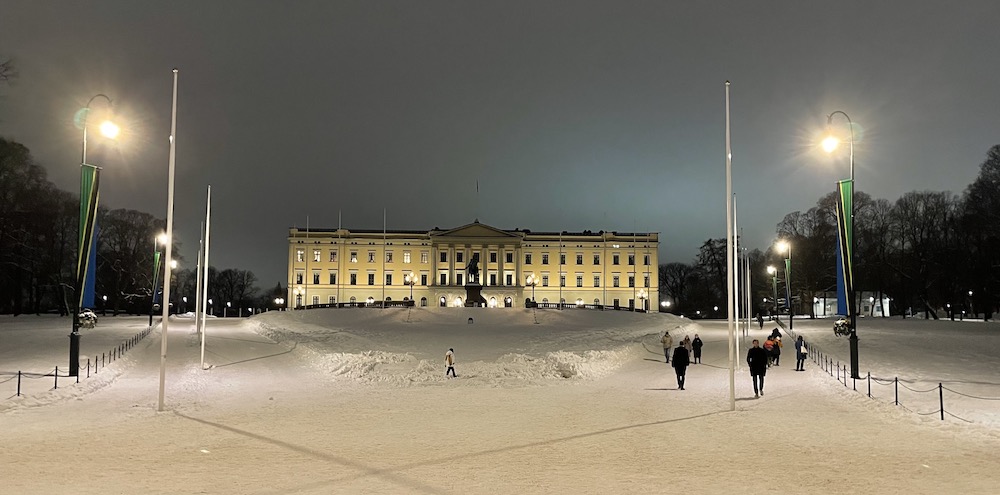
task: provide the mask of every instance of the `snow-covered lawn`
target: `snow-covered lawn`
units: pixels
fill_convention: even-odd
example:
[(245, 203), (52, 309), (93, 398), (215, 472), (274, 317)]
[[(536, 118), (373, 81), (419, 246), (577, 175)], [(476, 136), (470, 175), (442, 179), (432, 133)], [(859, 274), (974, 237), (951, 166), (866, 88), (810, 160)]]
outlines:
[[(157, 412), (161, 336), (158, 330), (95, 377), (55, 390), (37, 388), (19, 399), (0, 387), (2, 493), (253, 493), (664, 493), (685, 490), (695, 493), (996, 493), (1000, 482), (996, 456), (1000, 449), (1000, 402), (946, 396), (946, 410), (973, 422), (914, 414), (846, 388), (809, 361), (805, 373), (796, 373), (788, 336), (781, 366), (768, 370), (765, 397), (754, 399), (745, 367), (737, 373), (737, 411), (730, 411), (726, 322), (693, 322), (668, 315), (568, 310), (419, 308), (312, 310), (208, 321), (205, 371), (200, 368), (200, 344), (189, 319), (170, 320), (165, 412)], [(939, 382), (973, 396), (1000, 397), (996, 370), (1000, 368), (1000, 324), (864, 319), (859, 323), (861, 369), (880, 377), (898, 376), (915, 389)], [(43, 370), (68, 361), (68, 318), (0, 317), (0, 371)], [(706, 343), (704, 364), (690, 367), (685, 391), (677, 390), (672, 370), (664, 363), (659, 337), (666, 328), (678, 339), (698, 332)], [(83, 355), (98, 355), (145, 328), (146, 318), (105, 318), (83, 337)], [(795, 331), (826, 353), (847, 361), (847, 341), (833, 336), (829, 320), (795, 320)], [(444, 378), (443, 356), (447, 348), (455, 348), (458, 379)], [(917, 411), (936, 410), (936, 393), (928, 405), (910, 402)], [(766, 325), (749, 336), (762, 339), (773, 327)]]

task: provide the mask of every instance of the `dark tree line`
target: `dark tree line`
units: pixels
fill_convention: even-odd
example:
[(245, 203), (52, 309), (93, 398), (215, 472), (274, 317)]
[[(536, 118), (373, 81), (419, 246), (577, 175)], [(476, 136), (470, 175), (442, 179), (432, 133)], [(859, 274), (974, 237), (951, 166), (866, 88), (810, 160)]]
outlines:
[[(28, 149), (20, 144), (0, 137), (0, 313), (10, 314), (54, 312), (68, 315), (74, 305), (80, 207), (79, 196), (59, 189), (48, 180), (45, 169), (34, 161)], [(155, 237), (165, 229), (165, 221), (143, 212), (123, 209), (109, 210), (102, 206), (98, 212), (98, 221), (95, 310), (113, 313), (146, 314), (152, 309)], [(209, 267), (209, 298), (213, 299), (212, 311), (221, 315), (227, 302), (235, 309), (273, 307), (274, 290), (264, 294), (256, 287), (257, 277), (250, 271), (238, 269), (217, 270)], [(175, 311), (193, 311), (196, 292), (195, 269), (191, 266), (172, 271), (171, 302)], [(173, 248), (175, 260), (186, 265), (176, 242)], [(158, 286), (162, 287), (162, 270), (158, 278)]]
[[(855, 193), (855, 253), (854, 260), (855, 290), (890, 297), (892, 314), (923, 313), (927, 318), (952, 317), (963, 312), (989, 319), (997, 311), (1000, 300), (1000, 144), (989, 149), (978, 176), (961, 196), (946, 192), (916, 191), (905, 194), (894, 202), (874, 198), (860, 191)], [(823, 196), (809, 211), (788, 213), (776, 227), (776, 236), (792, 244), (792, 278), (791, 289), (796, 314), (811, 315), (816, 294), (836, 291), (836, 192)], [(725, 239), (710, 239), (703, 244), (694, 264), (671, 263), (660, 266), (661, 293), (671, 300), (674, 311), (691, 315), (698, 311), (710, 315), (716, 305), (721, 307), (715, 316), (725, 316), (725, 262), (726, 248)], [(778, 288), (779, 298), (784, 295), (783, 255), (773, 245), (764, 252), (749, 251), (754, 309), (766, 314), (771, 309), (761, 301), (773, 298), (772, 278), (765, 271), (768, 265), (779, 267)]]

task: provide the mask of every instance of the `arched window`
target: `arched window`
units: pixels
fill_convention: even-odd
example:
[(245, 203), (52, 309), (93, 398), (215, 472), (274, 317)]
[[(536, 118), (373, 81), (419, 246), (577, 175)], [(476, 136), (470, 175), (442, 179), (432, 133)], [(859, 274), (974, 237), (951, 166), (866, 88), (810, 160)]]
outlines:
[(513, 302), (511, 296), (510, 298), (509, 296), (504, 299), (504, 307), (512, 307)]
[(600, 300), (597, 298), (595, 298), (594, 303), (595, 306), (600, 306)]
[(425, 297), (421, 297), (420, 302), (420, 306), (422, 307), (426, 307), (427, 305), (427, 298)]
[(489, 301), (489, 307), (493, 308), (497, 307), (497, 301), (495, 297), (491, 297)]
[(578, 307), (582, 307), (584, 306), (584, 302), (582, 298), (578, 298), (576, 301), (576, 306)]
[(440, 299), (439, 303), (440, 307), (446, 307), (446, 297), (444, 296), (443, 295)]
[(459, 307), (463, 306), (463, 301), (461, 297), (456, 297), (455, 301), (454, 302), (455, 307)]
[(350, 302), (352, 305), (356, 304), (357, 300), (355, 296), (351, 296), (350, 301)]

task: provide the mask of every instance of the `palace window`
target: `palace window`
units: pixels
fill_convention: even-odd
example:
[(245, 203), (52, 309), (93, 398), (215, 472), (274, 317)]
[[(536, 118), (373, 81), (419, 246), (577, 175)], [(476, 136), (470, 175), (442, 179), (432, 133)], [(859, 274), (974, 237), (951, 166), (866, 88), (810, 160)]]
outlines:
[(614, 275), (613, 278), (613, 287), (618, 288), (616, 287), (620, 287), (620, 276), (618, 275)]
[(645, 256), (644, 254), (644, 265), (648, 266), (650, 263), (650, 255), (646, 254)]
[(392, 274), (390, 273), (386, 273), (385, 276), (385, 285), (387, 286), (391, 286), (392, 284)]
[(408, 264), (411, 262), (411, 258), (410, 253), (409, 251), (404, 251), (403, 256), (403, 260), (404, 264)]
[(332, 262), (337, 262), (337, 251), (335, 250), (330, 250), (329, 253), (329, 261)]
[(635, 255), (633, 254), (629, 254), (628, 257), (628, 265), (635, 265)]
[(493, 251), (492, 250), (489, 254), (490, 258), (490, 263), (497, 263), (497, 252)]
[(300, 249), (296, 249), (296, 261), (299, 262), (303, 262), (304, 260), (304, 250)]
[(576, 264), (578, 265), (582, 265), (583, 263), (583, 254), (577, 254), (576, 257)]
[(421, 274), (421, 280), (420, 284), (425, 286), (427, 285), (427, 281), (428, 275), (426, 274)]
[(337, 283), (336, 280), (336, 273), (334, 272), (330, 272), (329, 275), (329, 283), (330, 285), (334, 285)]
[(302, 284), (303, 282), (303, 277), (304, 277), (303, 273), (299, 272), (297, 272), (295, 277), (296, 281), (296, 284)]
[(320, 262), (321, 260), (321, 252), (319, 249), (315, 249), (313, 253), (313, 261), (316, 262)]
[(513, 253), (511, 252), (507, 252), (506, 254), (505, 252), (506, 258), (506, 263), (513, 263)]
[(594, 287), (600, 287), (600, 276), (598, 275), (594, 275)]
[(464, 252), (460, 251), (456, 252), (456, 263), (464, 263)]
[(577, 275), (576, 278), (576, 286), (579, 287), (583, 287), (583, 276), (581, 275)]
[(633, 275), (629, 275), (628, 280), (629, 284), (628, 287), (633, 288), (631, 287), (635, 287), (635, 276)]
[(369, 273), (368, 276), (368, 285), (371, 286), (375, 285), (375, 274), (373, 273)]
[(600, 265), (600, 255), (598, 254), (594, 254), (593, 259), (593, 264), (596, 265)]
[(357, 285), (357, 273), (351, 273), (350, 276), (350, 285), (354, 286)]
[(369, 251), (368, 254), (368, 262), (370, 263), (374, 263), (375, 261), (375, 251)]
[(313, 284), (319, 284), (320, 282), (320, 273), (318, 272), (313, 272)]
[(392, 263), (393, 261), (393, 255), (392, 251), (386, 251), (385, 253), (386, 257), (385, 262), (388, 263)]
[(542, 278), (542, 285), (543, 287), (547, 287), (549, 284), (549, 276), (547, 275), (543, 275)]
[(427, 264), (428, 262), (429, 255), (427, 251), (422, 251), (421, 254), (421, 261), (419, 261), (423, 264)]
[(560, 275), (560, 287), (565, 287), (566, 285), (566, 279), (565, 275)]
[(350, 254), (350, 262), (353, 263), (357, 263), (358, 261), (358, 252), (356, 251), (351, 251)]
[(566, 256), (564, 253), (560, 253), (560, 263), (561, 265), (566, 264)]
[(619, 265), (620, 263), (620, 255), (618, 254), (613, 254), (613, 265)]
[(440, 255), (440, 262), (445, 263), (443, 262), (447, 262), (447, 252), (443, 252), (443, 251), (439, 253)]
[(525, 255), (525, 264), (528, 265), (532, 264), (532, 254), (528, 253), (526, 254)]
[(542, 265), (548, 265), (549, 263), (549, 254), (547, 253), (543, 253), (542, 256)]

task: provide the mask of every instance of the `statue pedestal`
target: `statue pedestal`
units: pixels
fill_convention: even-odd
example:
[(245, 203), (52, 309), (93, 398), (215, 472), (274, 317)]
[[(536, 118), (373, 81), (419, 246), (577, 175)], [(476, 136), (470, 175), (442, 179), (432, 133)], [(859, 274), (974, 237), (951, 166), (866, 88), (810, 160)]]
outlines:
[(465, 285), (466, 292), (465, 307), (486, 307), (486, 300), (481, 294), (482, 286), (477, 283), (472, 283)]

